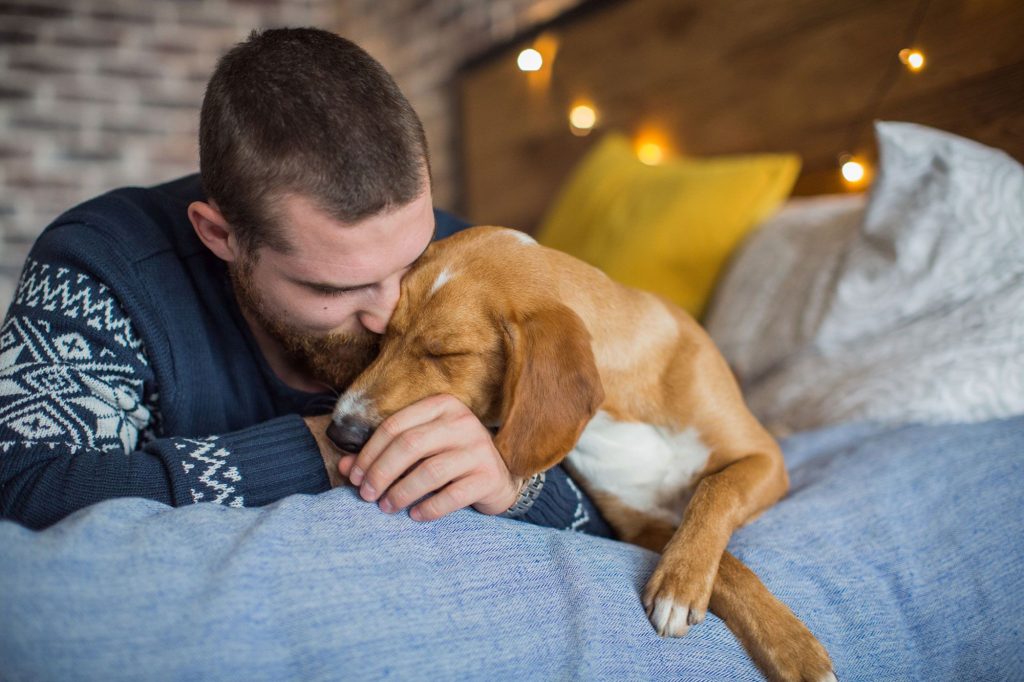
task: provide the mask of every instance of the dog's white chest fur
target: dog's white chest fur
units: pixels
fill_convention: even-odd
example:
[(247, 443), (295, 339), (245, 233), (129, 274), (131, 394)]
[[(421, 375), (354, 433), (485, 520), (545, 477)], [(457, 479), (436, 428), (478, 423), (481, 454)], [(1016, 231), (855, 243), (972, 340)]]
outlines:
[(642, 423), (616, 421), (603, 411), (599, 411), (587, 425), (567, 459), (576, 474), (582, 477), (593, 489), (610, 493), (629, 506), (678, 525), (690, 496), (693, 481), (706, 465), (710, 452), (693, 427), (679, 432)]

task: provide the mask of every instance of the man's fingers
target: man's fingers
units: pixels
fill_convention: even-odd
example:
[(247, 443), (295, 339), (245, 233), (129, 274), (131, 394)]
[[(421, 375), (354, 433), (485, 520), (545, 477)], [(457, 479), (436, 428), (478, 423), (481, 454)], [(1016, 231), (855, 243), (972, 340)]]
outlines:
[[(364, 500), (371, 501), (379, 499), (400, 476), (410, 470), (417, 462), (426, 458), (436, 459), (435, 455), (451, 448), (451, 434), (439, 421), (435, 420), (406, 430), (395, 436), (365, 472), (360, 493)], [(428, 461), (427, 466), (430, 471), (435, 471), (437, 465)]]
[[(415, 466), (409, 473), (391, 486), (381, 500), (381, 509), (389, 513), (400, 510), (429, 494), (440, 490), (446, 485), (465, 476), (474, 470), (478, 459), (469, 451), (456, 450), (428, 457)], [(477, 501), (472, 499), (468, 504)]]
[(475, 475), (461, 478), (454, 481), (437, 493), (420, 503), (409, 512), (412, 519), (419, 521), (433, 521), (453, 512), (468, 506), (479, 496), (480, 489), (484, 484), (480, 477)]
[(434, 420), (443, 414), (453, 397), (444, 395), (435, 395), (416, 402), (391, 415), (378, 426), (358, 455), (353, 468), (357, 469), (352, 479), (353, 485), (360, 485), (365, 475), (376, 460), (392, 441), (407, 430)]

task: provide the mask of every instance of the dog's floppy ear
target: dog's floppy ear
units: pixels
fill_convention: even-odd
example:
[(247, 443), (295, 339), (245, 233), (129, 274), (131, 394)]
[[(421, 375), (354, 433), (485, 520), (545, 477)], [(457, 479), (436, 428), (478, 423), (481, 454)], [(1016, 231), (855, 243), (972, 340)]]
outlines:
[(518, 319), (505, 320), (506, 370), (503, 388), (502, 423), (494, 442), (511, 472), (516, 477), (526, 477), (554, 466), (572, 449), (586, 425), (605, 398), (591, 346), (591, 338), (581, 319), (567, 306), (556, 304), (530, 313)]

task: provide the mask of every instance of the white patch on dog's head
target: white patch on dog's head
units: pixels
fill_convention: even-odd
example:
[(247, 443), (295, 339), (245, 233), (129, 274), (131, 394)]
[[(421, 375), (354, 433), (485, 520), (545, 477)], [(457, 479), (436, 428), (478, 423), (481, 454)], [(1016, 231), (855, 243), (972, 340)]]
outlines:
[(453, 275), (448, 268), (445, 268), (436, 278), (430, 290), (429, 294), (432, 295), (446, 283), (452, 279)]
[(532, 245), (537, 245), (536, 240), (528, 234), (519, 230), (508, 228), (507, 233), (514, 237), (523, 244)]

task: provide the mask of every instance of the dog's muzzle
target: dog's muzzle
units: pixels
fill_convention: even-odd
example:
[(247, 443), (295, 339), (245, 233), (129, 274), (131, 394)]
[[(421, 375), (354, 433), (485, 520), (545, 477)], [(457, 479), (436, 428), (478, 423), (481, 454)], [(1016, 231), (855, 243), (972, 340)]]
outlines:
[(327, 435), (341, 450), (352, 453), (359, 453), (374, 432), (374, 428), (368, 423), (352, 416), (344, 416), (339, 423), (332, 420), (327, 430)]

